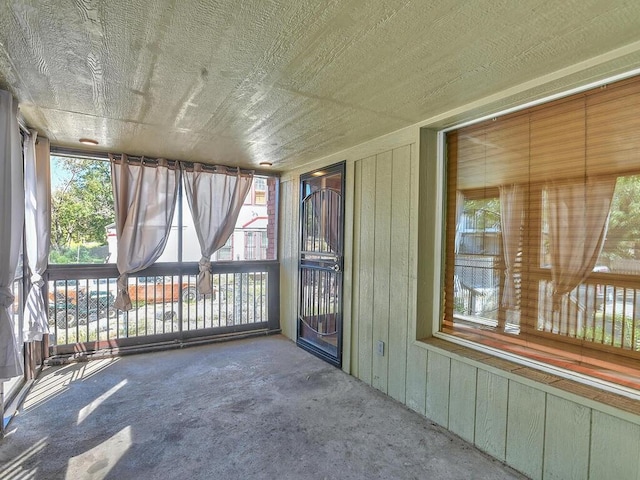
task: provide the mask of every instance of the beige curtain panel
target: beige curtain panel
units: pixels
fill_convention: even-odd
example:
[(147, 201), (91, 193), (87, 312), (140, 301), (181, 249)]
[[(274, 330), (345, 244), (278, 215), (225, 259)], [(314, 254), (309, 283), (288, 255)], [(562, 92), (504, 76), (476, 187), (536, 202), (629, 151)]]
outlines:
[(114, 306), (121, 310), (130, 310), (132, 306), (128, 291), (128, 276), (152, 265), (160, 256), (164, 250), (170, 233), (180, 179), (180, 168), (175, 164), (163, 159), (151, 162), (143, 159), (132, 162), (124, 154), (117, 158), (110, 154), (116, 220), (117, 246), (118, 290)]
[(572, 180), (549, 183), (546, 188), (548, 201), (551, 267), (553, 286), (553, 299), (554, 309), (559, 308), (562, 296), (570, 292), (586, 279), (595, 266), (605, 240), (611, 203), (616, 183), (616, 177), (600, 177), (572, 181)]
[(47, 308), (43, 291), (44, 281), (42, 276), (47, 268), (50, 245), (51, 204), (50, 183), (50, 148), (48, 138), (38, 138), (36, 130), (32, 130), (24, 145), (25, 179), (25, 240), (27, 257), (29, 268), (31, 286), (27, 296), (24, 315), (24, 342), (35, 340), (41, 341), (44, 335), (49, 333), (47, 318)]
[(191, 166), (183, 166), (183, 171), (185, 194), (193, 217), (195, 229), (201, 250), (201, 258), (199, 262), (199, 272), (197, 284), (198, 292), (203, 295), (212, 294), (211, 267), (210, 257), (213, 253), (224, 246), (234, 230), (237, 219), (245, 199), (250, 190), (253, 179), (253, 172), (242, 172), (239, 168), (233, 169), (220, 166), (211, 167), (200, 164), (195, 164)]
[(501, 230), (503, 242), (503, 252), (505, 267), (505, 283), (503, 292), (502, 303), (504, 307), (514, 309), (517, 305), (516, 290), (515, 286), (514, 271), (515, 266), (520, 249), (522, 237), (522, 230), (524, 219), (524, 187), (521, 185), (508, 185), (500, 186), (499, 190), (500, 192)]
[(24, 222), (24, 211), (25, 203), (22, 152), (17, 114), (17, 103), (9, 92), (0, 90), (0, 246), (0, 316), (0, 380), (12, 378), (23, 374), (21, 347), (21, 339), (17, 338), (13, 317), (14, 299), (12, 288), (19, 259)]

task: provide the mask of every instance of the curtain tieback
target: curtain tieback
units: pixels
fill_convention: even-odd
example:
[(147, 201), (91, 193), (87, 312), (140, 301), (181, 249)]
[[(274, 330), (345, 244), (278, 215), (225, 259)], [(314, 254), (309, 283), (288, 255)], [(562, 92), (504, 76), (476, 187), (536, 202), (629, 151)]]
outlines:
[(552, 311), (559, 311), (561, 308), (563, 299), (566, 293), (562, 293), (558, 291), (558, 288), (555, 282), (552, 282), (551, 296), (552, 300)]
[(11, 291), (8, 287), (0, 287), (0, 307), (9, 308), (13, 303), (15, 298)]
[(41, 275), (36, 273), (34, 273), (31, 277), (31, 282), (34, 287), (41, 288), (44, 286), (44, 281)]
[(199, 271), (202, 272), (206, 272), (210, 271), (211, 266), (211, 262), (208, 258), (202, 257), (199, 262)]
[(125, 311), (131, 310), (132, 306), (131, 300), (128, 291), (128, 274), (120, 274), (117, 280), (117, 295), (114, 304), (115, 307), (120, 310)]
[(128, 275), (124, 274), (121, 274), (117, 279), (117, 288), (118, 292), (125, 294), (126, 292), (128, 295)]
[(197, 288), (199, 293), (203, 295), (211, 294), (213, 292), (211, 282), (211, 272), (210, 274), (211, 263), (210, 259), (206, 257), (201, 257), (199, 264), (199, 272), (197, 284)]

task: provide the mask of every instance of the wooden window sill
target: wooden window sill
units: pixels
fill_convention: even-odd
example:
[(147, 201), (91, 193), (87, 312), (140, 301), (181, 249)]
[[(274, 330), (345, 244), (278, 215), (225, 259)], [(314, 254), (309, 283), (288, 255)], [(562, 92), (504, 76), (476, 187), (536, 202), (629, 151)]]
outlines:
[[(640, 369), (612, 362), (609, 354), (598, 355), (597, 360), (589, 362), (586, 356), (580, 356), (544, 345), (543, 347), (524, 341), (517, 344), (502, 339), (494, 337), (465, 328), (444, 328), (442, 333), (471, 342), (479, 347), (477, 349), (465, 346), (440, 338), (431, 338), (420, 340), (424, 344), (435, 347), (518, 376), (554, 387), (590, 400), (605, 404), (635, 415), (640, 415)], [(547, 372), (526, 364), (508, 360), (482, 350), (483, 346), (509, 353), (525, 360), (529, 360), (558, 368), (568, 372), (577, 374), (574, 379)], [(620, 394), (579, 380), (578, 376), (585, 376), (612, 384), (612, 390), (618, 385), (627, 388), (619, 388)], [(639, 363), (635, 360), (624, 359), (628, 363)]]

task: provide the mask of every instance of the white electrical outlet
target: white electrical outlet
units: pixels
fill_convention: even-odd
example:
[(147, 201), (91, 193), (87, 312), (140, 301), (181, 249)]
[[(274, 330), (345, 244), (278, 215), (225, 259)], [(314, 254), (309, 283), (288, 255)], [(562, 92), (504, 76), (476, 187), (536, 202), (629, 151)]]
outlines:
[(378, 355), (383, 356), (384, 356), (385, 345), (384, 341), (379, 340), (377, 344), (377, 351)]

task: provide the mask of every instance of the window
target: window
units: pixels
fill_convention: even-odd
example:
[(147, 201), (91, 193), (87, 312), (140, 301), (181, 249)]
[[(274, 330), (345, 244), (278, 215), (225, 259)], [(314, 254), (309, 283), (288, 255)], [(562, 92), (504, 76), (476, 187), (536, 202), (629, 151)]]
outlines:
[(266, 205), (267, 203), (266, 192), (267, 194), (267, 185), (266, 178), (260, 177), (255, 177), (253, 186), (254, 192), (254, 204), (259, 205)]
[[(68, 157), (51, 155), (52, 211), (50, 264), (94, 264), (117, 263), (117, 241), (110, 165), (108, 161), (97, 159)], [(244, 232), (259, 230), (265, 232), (264, 240), (272, 242), (264, 253), (259, 252), (252, 253), (252, 259), (276, 259), (276, 219), (275, 196), (269, 198), (267, 184), (275, 189), (276, 181), (270, 177), (254, 177), (253, 184), (239, 215), (234, 232), (225, 246), (213, 256), (213, 260), (246, 260), (242, 246)], [(177, 204), (169, 236), (164, 250), (157, 263), (180, 261), (179, 246), (182, 242), (182, 262), (198, 262), (200, 258), (200, 248), (187, 200), (183, 197)], [(239, 247), (238, 254), (234, 256), (233, 249), (234, 238)], [(266, 231), (272, 232), (267, 240)]]
[(599, 357), (603, 351), (626, 357), (640, 358), (640, 114), (640, 78), (623, 81), (447, 133), (447, 222), (446, 239), (445, 294), (442, 331), (508, 349), (525, 346), (560, 352), (568, 358)]
[(267, 258), (267, 253), (268, 239), (265, 231), (245, 231), (244, 234), (245, 260), (262, 260)]
[(255, 248), (255, 239), (254, 232), (244, 232), (245, 250), (245, 259), (249, 260), (253, 260), (257, 258)]
[(227, 241), (224, 246), (214, 253), (213, 259), (217, 261), (230, 261), (234, 259), (233, 254), (233, 241), (234, 235), (232, 234)]
[(115, 262), (115, 238), (115, 217), (111, 184), (110, 164), (106, 161), (81, 158), (51, 157), (51, 203), (52, 207), (50, 264), (100, 264), (108, 262)]

